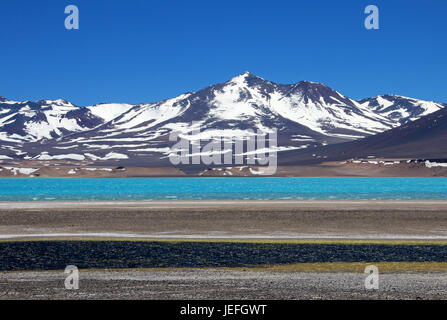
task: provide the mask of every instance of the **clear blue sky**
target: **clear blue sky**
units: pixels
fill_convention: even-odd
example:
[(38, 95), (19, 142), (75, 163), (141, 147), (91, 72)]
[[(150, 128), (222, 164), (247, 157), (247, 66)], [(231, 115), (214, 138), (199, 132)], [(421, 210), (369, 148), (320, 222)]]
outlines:
[[(87, 105), (103, 102), (122, 102), (135, 103), (156, 101), (224, 81), (244, 71), (249, 71), (269, 80), (280, 83), (293, 83), (303, 80), (322, 82), (350, 97), (360, 98), (389, 93), (447, 102), (447, 0), (339, 0), (274, 0), (126, 0), (15, 0), (0, 2), (0, 95), (11, 99), (28, 100), (64, 98), (78, 105)], [(369, 31), (364, 28), (364, 8), (369, 4), (376, 4), (380, 10), (380, 30)], [(80, 31), (68, 31), (64, 29), (65, 5), (76, 4), (80, 11)]]

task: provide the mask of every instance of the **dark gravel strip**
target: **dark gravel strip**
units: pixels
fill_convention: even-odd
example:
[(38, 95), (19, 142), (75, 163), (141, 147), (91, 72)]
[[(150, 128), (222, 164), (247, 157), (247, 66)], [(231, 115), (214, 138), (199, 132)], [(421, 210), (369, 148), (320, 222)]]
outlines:
[(63, 269), (68, 265), (75, 265), (79, 268), (156, 268), (171, 267), (175, 268), (188, 267), (247, 267), (266, 264), (309, 263), (316, 262), (418, 262), (429, 261), (438, 262), (447, 261), (447, 246), (435, 245), (355, 245), (333, 244), (273, 244), (205, 242), (180, 242), (176, 243), (162, 242), (93, 241), (41, 241), (37, 242), (8, 242), (0, 243), (0, 271), (25, 270), (58, 270)]

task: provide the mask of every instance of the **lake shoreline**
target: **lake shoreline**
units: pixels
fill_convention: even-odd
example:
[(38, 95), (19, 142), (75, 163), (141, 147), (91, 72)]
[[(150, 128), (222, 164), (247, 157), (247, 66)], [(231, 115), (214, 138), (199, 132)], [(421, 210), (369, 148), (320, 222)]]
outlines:
[(83, 200), (75, 201), (69, 200), (65, 201), (61, 200), (39, 201), (0, 201), (0, 210), (19, 209), (73, 209), (74, 206), (79, 209), (105, 209), (112, 208), (127, 209), (131, 210), (136, 209), (145, 209), (149, 210), (164, 209), (180, 209), (184, 208), (199, 209), (211, 209), (215, 208), (234, 209), (240, 208), (245, 209), (252, 207), (256, 210), (256, 207), (275, 210), (276, 209), (320, 209), (324, 210), (331, 208), (340, 210), (365, 209), (373, 203), (375, 209), (384, 210), (405, 209), (409, 206), (414, 210), (420, 209), (429, 210), (447, 209), (447, 200), (336, 200), (278, 200), (103, 200)]
[(224, 177), (228, 178), (247, 177), (257, 178), (262, 177), (326, 177), (330, 178), (341, 177), (447, 177), (447, 168), (441, 164), (433, 163), (429, 165), (416, 159), (397, 159), (398, 163), (394, 163), (395, 159), (365, 159), (361, 160), (332, 161), (310, 164), (283, 165), (279, 164), (272, 175), (264, 175), (257, 173), (263, 171), (266, 167), (245, 165), (239, 166), (225, 166), (211, 167), (201, 166), (194, 168), (169, 166), (161, 167), (128, 166), (118, 163), (116, 165), (95, 163), (88, 163), (72, 161), (38, 161), (34, 160), (26, 161), (21, 160), (13, 161), (0, 161), (0, 178), (133, 178), (187, 178)]

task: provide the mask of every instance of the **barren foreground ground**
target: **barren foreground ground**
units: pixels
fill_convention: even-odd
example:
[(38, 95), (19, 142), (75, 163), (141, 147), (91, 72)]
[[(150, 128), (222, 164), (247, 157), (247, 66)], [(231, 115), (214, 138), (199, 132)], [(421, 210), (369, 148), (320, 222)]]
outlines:
[(414, 239), (447, 240), (447, 201), (196, 201), (141, 201), (135, 202), (118, 201), (113, 202), (64, 202), (0, 203), (0, 238), (19, 238), (24, 236), (37, 238), (50, 236), (69, 237), (73, 236), (171, 238), (230, 238), (289, 239)]
[[(81, 263), (80, 290), (68, 291), (64, 286), (65, 274), (61, 271), (25, 272), (0, 272), (0, 299), (244, 299), (447, 299), (447, 272), (445, 255), (447, 235), (447, 202), (443, 201), (190, 201), (118, 202), (94, 202), (0, 203), (0, 237), (6, 240), (1, 246), (15, 249), (2, 252), (6, 270), (30, 270), (25, 266), (21, 269), (9, 268), (15, 264), (31, 261), (28, 267), (37, 263), (53, 263), (57, 260), (38, 260), (54, 251), (56, 257), (64, 258), (58, 269), (73, 262), (87, 262), (83, 257), (80, 261), (65, 258), (64, 254), (73, 257), (66, 247), (59, 251), (40, 250), (47, 245), (44, 241), (28, 244), (19, 240), (54, 240), (53, 245), (63, 245), (62, 239), (79, 240), (70, 244), (69, 248), (78, 245), (87, 238), (96, 239), (73, 253), (98, 252), (115, 264), (130, 261), (109, 256), (114, 250), (90, 250), (91, 246), (98, 246), (101, 241), (115, 248), (119, 243), (110, 244), (108, 239), (133, 238), (142, 240), (155, 239), (189, 239), (189, 241), (209, 239), (226, 239), (238, 247), (244, 247), (238, 239), (261, 243), (282, 240), (347, 240), (346, 246), (352, 245), (350, 240), (363, 240), (365, 245), (352, 247), (351, 253), (335, 259), (337, 251), (323, 250), (325, 245), (314, 242), (316, 249), (308, 250), (306, 256), (299, 251), (297, 257), (312, 257), (302, 262), (313, 261), (317, 252), (325, 252), (329, 257), (317, 262), (362, 261), (361, 269), (354, 271), (330, 266), (323, 270), (282, 269), (258, 270), (256, 266), (226, 269), (207, 268), (203, 269), (172, 269), (169, 264), (162, 269), (138, 269), (139, 263), (134, 270), (84, 270)], [(365, 290), (363, 268), (369, 261), (402, 261), (414, 261), (419, 265), (392, 269), (380, 274), (379, 291)], [(370, 255), (374, 252), (385, 257), (375, 260), (346, 258), (360, 254), (359, 248)], [(136, 252), (137, 243), (126, 242), (127, 249), (117, 252), (129, 256)], [(384, 241), (397, 240), (388, 251), (380, 249), (379, 243), (373, 244), (372, 240)], [(259, 253), (252, 255), (245, 249), (234, 256), (259, 257)], [(201, 257), (202, 250), (193, 250), (194, 256)], [(277, 252), (282, 259), (288, 251), (281, 250)], [(40, 253), (34, 255), (32, 248), (37, 248)], [(419, 243), (404, 247), (413, 240)], [(301, 262), (294, 258), (286, 263)], [(33, 266), (32, 270), (42, 270)], [(189, 253), (182, 249), (180, 253)]]
[(380, 276), (379, 290), (365, 290), (364, 283), (366, 275), (359, 273), (304, 273), (282, 272), (264, 272), (213, 270), (172, 270), (170, 271), (81, 271), (80, 276), (79, 290), (66, 290), (64, 286), (65, 273), (60, 272), (6, 273), (0, 273), (0, 299), (186, 299), (190, 300), (225, 299), (241, 300), (246, 299), (447, 299), (447, 273), (402, 273), (384, 274)]

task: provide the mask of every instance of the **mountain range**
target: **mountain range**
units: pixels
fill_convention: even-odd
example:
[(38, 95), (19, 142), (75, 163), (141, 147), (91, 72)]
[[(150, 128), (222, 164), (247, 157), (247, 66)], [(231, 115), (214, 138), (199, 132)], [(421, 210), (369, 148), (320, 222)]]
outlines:
[(285, 163), (313, 160), (316, 151), (323, 157), (336, 159), (374, 154), (378, 156), (442, 156), (444, 151), (417, 147), (429, 133), (433, 141), (442, 142), (443, 130), (447, 125), (445, 104), (393, 95), (385, 95), (359, 100), (354, 100), (320, 83), (304, 81), (293, 84), (277, 84), (246, 72), (225, 82), (155, 103), (129, 104), (108, 103), (89, 106), (77, 106), (66, 100), (12, 101), (0, 96), (0, 160), (77, 160), (134, 166), (156, 167), (167, 164), (173, 142), (169, 141), (169, 134), (174, 131), (186, 136), (195, 128), (200, 127), (204, 137), (246, 136), (248, 132), (259, 130), (267, 132), (277, 129), (279, 158), (284, 154)]

